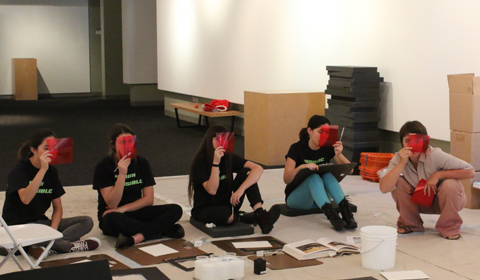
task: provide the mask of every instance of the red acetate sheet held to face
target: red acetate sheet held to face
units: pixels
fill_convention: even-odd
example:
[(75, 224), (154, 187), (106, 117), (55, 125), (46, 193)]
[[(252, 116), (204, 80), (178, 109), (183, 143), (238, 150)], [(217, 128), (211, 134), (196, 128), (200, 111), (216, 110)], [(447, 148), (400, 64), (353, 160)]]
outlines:
[(135, 159), (137, 155), (137, 149), (136, 145), (137, 141), (136, 136), (132, 135), (127, 135), (129, 136), (123, 136), (117, 137), (116, 144), (117, 149), (119, 154), (119, 158), (123, 158), (126, 154), (128, 158), (130, 158)]
[(430, 136), (422, 134), (409, 134), (408, 139), (408, 147), (412, 147), (411, 151), (415, 153), (424, 153), (427, 151), (429, 144)]
[(233, 153), (234, 151), (234, 140), (235, 140), (234, 136), (234, 132), (223, 132), (221, 133), (217, 133), (216, 136), (217, 146), (221, 146), (225, 149), (225, 153)]
[(338, 125), (331, 125), (325, 124), (320, 127), (320, 136), (318, 146), (321, 147), (331, 147), (337, 142), (338, 136)]
[(52, 155), (51, 160), (51, 165), (63, 164), (67, 164), (72, 163), (73, 159), (73, 138), (47, 138), (47, 145), (49, 150)]

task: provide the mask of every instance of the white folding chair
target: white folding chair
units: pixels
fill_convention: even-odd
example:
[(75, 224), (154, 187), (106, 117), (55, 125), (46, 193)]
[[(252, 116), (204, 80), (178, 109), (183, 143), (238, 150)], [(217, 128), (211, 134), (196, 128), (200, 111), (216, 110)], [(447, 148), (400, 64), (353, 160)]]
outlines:
[[(12, 257), (20, 269), (24, 270), (15, 254), (18, 250), (22, 254), (28, 263), (31, 269), (35, 269), (47, 255), (55, 240), (63, 237), (62, 233), (46, 225), (38, 224), (27, 224), (8, 226), (2, 217), (0, 215), (0, 222), (2, 226), (0, 230), (0, 246), (3, 247), (7, 250), (8, 254), (0, 264), (0, 269), (8, 259)], [(43, 253), (40, 256), (34, 264), (23, 247), (25, 247), (41, 243), (46, 241), (50, 241)]]

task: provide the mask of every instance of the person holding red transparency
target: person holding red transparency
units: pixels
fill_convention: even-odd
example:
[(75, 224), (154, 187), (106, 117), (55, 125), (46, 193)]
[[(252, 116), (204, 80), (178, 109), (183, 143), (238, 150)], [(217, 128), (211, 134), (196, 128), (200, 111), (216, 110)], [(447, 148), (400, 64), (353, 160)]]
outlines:
[[(473, 178), (475, 174), (473, 167), (464, 161), (444, 152), (439, 148), (434, 148), (426, 144), (417, 149), (418, 141), (428, 141), (427, 129), (418, 121), (409, 121), (402, 126), (399, 132), (402, 147), (391, 160), (385, 174), (380, 181), (380, 190), (384, 193), (390, 192), (396, 204), (397, 209), (400, 215), (397, 221), (397, 233), (402, 234), (424, 231), (423, 221), (420, 214), (436, 214), (440, 215), (435, 227), (441, 236), (449, 240), (458, 240), (461, 236), (460, 230), (463, 221), (459, 214), (466, 204), (466, 198), (463, 187), (459, 180)], [(431, 205), (420, 205), (412, 201), (412, 196), (422, 180), (426, 183), (420, 194), (431, 200)]]
[[(9, 175), (2, 216), (8, 225), (35, 223), (47, 225), (63, 233), (63, 238), (55, 240), (48, 254), (52, 254), (96, 250), (101, 244), (99, 239), (92, 237), (82, 240), (78, 240), (83, 236), (91, 231), (93, 224), (92, 218), (87, 216), (63, 217), (63, 209), (61, 197), (66, 193), (60, 181), (57, 169), (51, 165), (54, 152), (49, 149), (48, 141), (56, 139), (53, 130), (42, 128), (36, 130), (26, 142), (22, 145), (18, 152), (19, 161)], [(38, 259), (45, 249), (47, 242), (38, 246), (29, 247), (28, 253)], [(52, 217), (48, 218), (44, 213), (53, 205)]]
[(147, 240), (158, 239), (163, 237), (182, 238), (185, 234), (183, 227), (177, 223), (183, 214), (182, 208), (177, 204), (154, 205), (154, 189), (155, 181), (149, 163), (145, 158), (136, 155), (136, 137), (132, 129), (124, 124), (118, 123), (112, 127), (110, 134), (110, 150), (109, 155), (101, 160), (96, 166), (94, 175), (93, 188), (98, 191), (98, 212), (99, 226), (105, 235), (117, 237), (115, 248), (126, 248)]
[[(220, 125), (212, 125), (207, 131), (201, 144), (193, 158), (190, 169), (188, 192), (189, 202), (193, 200), (192, 217), (201, 223), (212, 223), (216, 225), (233, 225), (239, 221), (249, 224), (258, 224), (263, 234), (269, 233), (280, 216), (280, 209), (274, 204), (268, 212), (263, 207), (263, 202), (257, 182), (263, 173), (263, 168), (258, 164), (248, 161), (228, 150), (233, 147), (230, 141), (221, 143), (221, 138), (216, 135), (227, 135), (227, 129)], [(254, 212), (242, 213), (240, 209), (246, 196)]]
[[(299, 134), (299, 141), (291, 145), (286, 156), (286, 161), (283, 178), (287, 185), (285, 189), (286, 198), (286, 202), (288, 206), (294, 209), (309, 210), (307, 209), (321, 208), (335, 230), (338, 231), (345, 229), (353, 229), (357, 227), (357, 223), (354, 218), (348, 201), (337, 179), (330, 173), (326, 173), (322, 175), (315, 173), (311, 174), (298, 185), (294, 185), (290, 184), (302, 169), (318, 170), (320, 165), (329, 163), (332, 161), (338, 164), (345, 164), (350, 162), (342, 153), (343, 149), (343, 145), (341, 141), (336, 141), (330, 146), (319, 146), (319, 144), (326, 134), (321, 129), (330, 129), (330, 122), (325, 116), (315, 115), (309, 119), (308, 126), (302, 129)], [(331, 197), (338, 206), (343, 218), (341, 218), (330, 202)]]

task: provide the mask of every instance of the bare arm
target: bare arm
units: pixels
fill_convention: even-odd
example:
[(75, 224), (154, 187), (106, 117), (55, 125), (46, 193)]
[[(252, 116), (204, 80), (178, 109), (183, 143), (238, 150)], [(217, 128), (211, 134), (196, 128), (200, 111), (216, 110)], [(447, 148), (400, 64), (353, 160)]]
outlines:
[[(214, 195), (215, 195), (218, 190), (219, 184), (219, 175), (220, 171), (218, 166), (212, 166), (210, 176), (208, 181), (206, 181), (202, 184), (205, 189), (209, 194)], [(218, 165), (220, 162), (222, 157), (223, 157), (225, 150), (221, 147), (217, 147), (214, 153), (214, 157), (213, 162), (214, 165)]]
[(104, 188), (100, 189), (101, 194), (107, 205), (109, 209), (113, 209), (117, 208), (122, 198), (124, 190), (126, 175), (127, 175), (128, 167), (131, 161), (131, 159), (124, 156), (118, 163), (118, 167), (119, 173), (116, 181), (114, 186)]
[(337, 141), (333, 146), (334, 147), (335, 155), (333, 159), (335, 163), (340, 164), (346, 163), (350, 163), (350, 159), (349, 161), (342, 153), (343, 149), (343, 145), (341, 141)]
[(296, 164), (294, 160), (288, 157), (287, 158), (286, 164), (285, 166), (283, 179), (286, 184), (290, 183), (295, 177), (298, 172), (303, 169), (307, 168), (311, 170), (318, 170), (318, 165), (311, 163), (299, 165), (298, 167), (295, 167)]
[(51, 220), (51, 227), (55, 229), (58, 229), (59, 224), (61, 221), (63, 214), (63, 209), (61, 201), (61, 199), (60, 197), (53, 200), (52, 199), (53, 211)]
[(383, 193), (387, 193), (391, 191), (395, 188), (397, 182), (404, 168), (407, 163), (409, 158), (412, 154), (411, 149), (410, 147), (406, 147), (401, 149), (398, 153), (398, 154), (400, 158), (400, 162), (388, 173), (379, 181), (380, 191)]
[(455, 179), (460, 180), (472, 178), (476, 175), (474, 169), (456, 169), (454, 170), (443, 170), (434, 172), (427, 181), (425, 185), (424, 192), (426, 194), (430, 196), (431, 192), (436, 193), (437, 191), (437, 186), (439, 181), (443, 179)]
[(28, 205), (33, 199), (37, 193), (40, 186), (47, 171), (49, 167), (49, 163), (51, 162), (51, 155), (49, 151), (45, 151), (40, 157), (41, 166), (34, 178), (27, 187), (22, 189), (18, 190), (19, 197), (23, 204)]

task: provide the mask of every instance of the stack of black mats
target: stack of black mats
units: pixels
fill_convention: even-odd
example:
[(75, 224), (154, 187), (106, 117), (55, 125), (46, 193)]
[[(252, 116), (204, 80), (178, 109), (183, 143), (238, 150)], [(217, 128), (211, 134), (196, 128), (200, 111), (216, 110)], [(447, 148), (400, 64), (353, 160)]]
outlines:
[(359, 163), (361, 152), (378, 152), (380, 139), (378, 125), (380, 118), (380, 84), (384, 80), (380, 76), (376, 67), (336, 66), (327, 66), (329, 81), (325, 93), (332, 97), (328, 100), (328, 108), (325, 115), (330, 121), (332, 125), (339, 125), (339, 134), (344, 129), (342, 140), (344, 146), (343, 153), (350, 161)]

